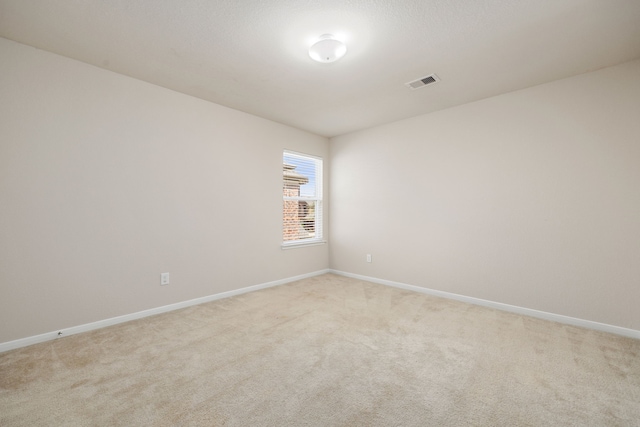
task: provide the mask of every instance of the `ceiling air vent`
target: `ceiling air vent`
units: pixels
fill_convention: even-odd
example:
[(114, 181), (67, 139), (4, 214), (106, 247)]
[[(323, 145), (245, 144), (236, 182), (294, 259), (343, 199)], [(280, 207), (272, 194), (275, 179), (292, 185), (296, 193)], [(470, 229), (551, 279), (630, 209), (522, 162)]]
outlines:
[(421, 88), (430, 84), (438, 82), (440, 80), (435, 74), (431, 74), (431, 75), (426, 76), (411, 82), (405, 83), (406, 86), (413, 90)]

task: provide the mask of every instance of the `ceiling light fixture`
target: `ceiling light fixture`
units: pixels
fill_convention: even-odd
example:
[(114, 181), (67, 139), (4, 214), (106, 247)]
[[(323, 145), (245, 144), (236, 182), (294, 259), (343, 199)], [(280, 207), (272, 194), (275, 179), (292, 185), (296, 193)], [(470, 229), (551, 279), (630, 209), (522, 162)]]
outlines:
[(330, 34), (325, 34), (320, 36), (318, 41), (309, 48), (309, 56), (316, 61), (323, 63), (328, 63), (336, 61), (345, 55), (347, 49), (344, 43), (336, 39)]

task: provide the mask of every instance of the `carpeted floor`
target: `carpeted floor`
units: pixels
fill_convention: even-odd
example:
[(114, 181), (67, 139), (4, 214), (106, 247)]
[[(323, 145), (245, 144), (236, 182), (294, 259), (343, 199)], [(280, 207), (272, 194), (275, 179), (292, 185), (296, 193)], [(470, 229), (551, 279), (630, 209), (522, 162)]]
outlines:
[(333, 275), (324, 275), (284, 285), (0, 354), (0, 426), (640, 426), (640, 341), (522, 316)]

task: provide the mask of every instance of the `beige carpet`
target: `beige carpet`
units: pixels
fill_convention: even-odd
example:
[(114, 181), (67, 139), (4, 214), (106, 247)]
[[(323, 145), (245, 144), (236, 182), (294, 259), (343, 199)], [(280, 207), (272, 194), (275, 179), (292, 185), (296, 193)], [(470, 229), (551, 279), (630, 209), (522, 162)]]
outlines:
[(326, 275), (0, 354), (0, 426), (468, 426), (640, 426), (640, 341), (530, 318), (333, 275)]

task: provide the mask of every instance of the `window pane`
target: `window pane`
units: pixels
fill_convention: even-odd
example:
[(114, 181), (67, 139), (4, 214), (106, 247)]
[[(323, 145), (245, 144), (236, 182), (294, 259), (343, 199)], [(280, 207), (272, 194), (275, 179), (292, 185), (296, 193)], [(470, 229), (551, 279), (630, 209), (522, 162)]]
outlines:
[(293, 166), (296, 173), (307, 178), (306, 182), (302, 182), (299, 188), (300, 189), (299, 196), (306, 197), (316, 197), (317, 192), (316, 189), (316, 159), (306, 158), (285, 154), (283, 159), (285, 164)]
[(316, 234), (316, 224), (315, 213), (316, 201), (306, 201), (284, 200), (284, 233), (283, 237), (284, 241), (288, 241), (315, 238)]

